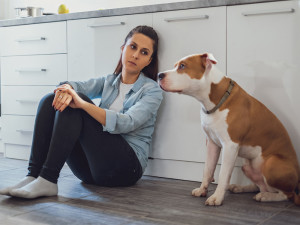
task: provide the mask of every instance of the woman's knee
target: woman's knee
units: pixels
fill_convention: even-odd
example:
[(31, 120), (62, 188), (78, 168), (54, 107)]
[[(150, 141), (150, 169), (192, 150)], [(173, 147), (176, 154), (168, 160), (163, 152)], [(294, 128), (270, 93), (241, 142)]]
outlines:
[(42, 110), (40, 109), (45, 106), (49, 106), (52, 107), (52, 103), (54, 99), (55, 94), (53, 93), (49, 93), (47, 94), (41, 98), (40, 102), (39, 103), (38, 110)]
[(50, 100), (51, 104), (54, 99), (55, 95), (55, 93), (49, 93), (45, 95), (45, 97), (44, 95), (40, 101), (41, 102), (45, 102), (45, 101), (49, 102)]

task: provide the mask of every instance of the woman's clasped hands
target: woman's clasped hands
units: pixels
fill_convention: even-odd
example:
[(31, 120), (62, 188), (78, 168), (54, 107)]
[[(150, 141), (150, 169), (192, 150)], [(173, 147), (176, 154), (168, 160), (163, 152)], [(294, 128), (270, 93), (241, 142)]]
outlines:
[(54, 90), (55, 96), (52, 105), (55, 109), (61, 112), (68, 106), (69, 106), (72, 108), (82, 108), (82, 107), (85, 102), (82, 98), (79, 97), (79, 96), (73, 89), (70, 84), (63, 84)]

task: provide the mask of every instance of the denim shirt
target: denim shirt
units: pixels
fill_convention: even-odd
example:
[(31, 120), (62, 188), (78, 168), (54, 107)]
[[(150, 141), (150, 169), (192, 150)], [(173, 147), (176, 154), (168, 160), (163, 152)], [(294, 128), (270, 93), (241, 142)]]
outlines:
[(123, 108), (119, 113), (109, 109), (110, 106), (118, 96), (121, 74), (117, 75), (112, 74), (105, 77), (101, 77), (82, 82), (76, 82), (72, 81), (66, 82), (62, 82), (61, 84), (66, 83), (70, 84), (74, 89), (75, 91), (83, 93), (91, 99), (97, 98), (101, 98), (101, 102), (99, 106), (106, 111), (106, 124), (102, 129), (112, 134), (120, 134), (134, 150), (139, 160), (144, 171), (147, 165), (150, 146), (158, 109), (161, 103), (163, 97), (162, 92), (157, 83), (151, 79), (145, 76), (141, 73), (139, 77), (131, 89), (125, 97)]

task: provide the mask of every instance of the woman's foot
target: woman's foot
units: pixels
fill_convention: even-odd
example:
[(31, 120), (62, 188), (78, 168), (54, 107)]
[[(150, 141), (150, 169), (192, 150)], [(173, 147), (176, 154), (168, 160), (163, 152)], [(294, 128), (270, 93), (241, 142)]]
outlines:
[(18, 183), (16, 185), (7, 187), (0, 190), (0, 194), (2, 195), (6, 195), (10, 196), (10, 191), (13, 189), (17, 189), (22, 187), (30, 183), (36, 179), (36, 178), (31, 176), (27, 176), (24, 178)]
[(48, 196), (46, 197), (52, 196), (56, 196), (58, 193), (58, 187), (56, 183), (53, 183), (41, 177), (39, 177), (34, 181), (32, 182), (27, 185), (17, 189), (12, 189), (10, 192), (11, 195), (17, 197), (32, 199), (34, 198)]

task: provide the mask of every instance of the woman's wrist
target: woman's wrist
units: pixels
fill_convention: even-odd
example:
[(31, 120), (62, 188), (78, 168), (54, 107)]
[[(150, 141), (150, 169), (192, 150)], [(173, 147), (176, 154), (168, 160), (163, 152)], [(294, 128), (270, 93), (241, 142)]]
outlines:
[(82, 107), (80, 108), (84, 110), (87, 111), (87, 109), (91, 103), (88, 102), (83, 100)]

